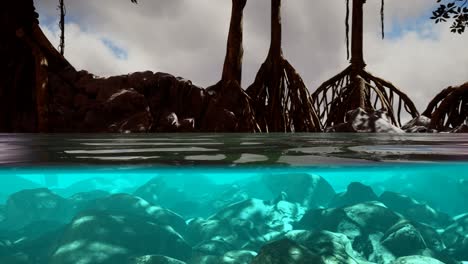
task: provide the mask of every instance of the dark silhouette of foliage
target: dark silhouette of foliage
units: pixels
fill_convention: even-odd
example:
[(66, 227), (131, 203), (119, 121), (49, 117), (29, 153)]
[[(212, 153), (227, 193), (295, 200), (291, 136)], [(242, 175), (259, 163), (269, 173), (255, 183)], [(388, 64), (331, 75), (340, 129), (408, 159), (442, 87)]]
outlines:
[[(325, 128), (345, 122), (346, 113), (359, 107), (368, 110), (375, 110), (382, 109), (388, 112), (389, 119), (394, 125), (401, 126), (401, 117), (403, 109), (413, 117), (419, 116), (419, 114), (414, 104), (406, 94), (389, 82), (378, 77), (374, 76), (365, 70), (366, 64), (363, 57), (363, 7), (367, 0), (353, 0), (351, 50), (351, 65), (343, 71), (329, 80), (323, 83), (312, 95), (312, 100)], [(383, 16), (384, 6), (382, 1), (381, 15), (383, 20)], [(349, 6), (346, 17), (349, 18)], [(347, 37), (349, 27), (347, 25)]]
[(452, 20), (453, 22), (450, 28), (451, 32), (461, 34), (465, 32), (465, 30), (468, 26), (468, 0), (437, 0), (437, 3), (441, 3), (437, 9), (433, 13), (431, 19), (435, 20), (435, 23), (444, 22), (448, 22), (446, 21)]

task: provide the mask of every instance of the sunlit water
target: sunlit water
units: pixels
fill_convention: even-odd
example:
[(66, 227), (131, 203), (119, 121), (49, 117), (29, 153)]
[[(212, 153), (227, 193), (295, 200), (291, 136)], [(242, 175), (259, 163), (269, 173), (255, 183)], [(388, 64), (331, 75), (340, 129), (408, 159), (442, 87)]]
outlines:
[[(361, 134), (166, 134), (144, 135), (28, 135), (0, 134), (0, 263), (169, 263), (151, 255), (162, 255), (190, 263), (320, 263), (409, 263), (430, 263), (430, 256), (444, 263), (468, 262), (468, 214), (468, 172), (468, 136), (443, 134), (393, 135)], [(278, 254), (279, 262), (268, 262), (269, 246)], [(156, 227), (170, 227), (170, 231)], [(300, 248), (299, 258), (294, 252)]]

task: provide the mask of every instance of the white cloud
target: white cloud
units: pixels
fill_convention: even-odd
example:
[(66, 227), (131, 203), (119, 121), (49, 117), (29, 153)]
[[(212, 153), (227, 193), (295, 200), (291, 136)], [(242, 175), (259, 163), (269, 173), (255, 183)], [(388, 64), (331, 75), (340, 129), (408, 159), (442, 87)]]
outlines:
[[(195, 83), (204, 86), (212, 85), (219, 80), (225, 53), (226, 37), (228, 31), (231, 1), (209, 0), (140, 0), (138, 6), (132, 5), (129, 0), (68, 1), (68, 17), (72, 23), (67, 24), (67, 42), (66, 57), (78, 68), (82, 68), (104, 76), (144, 70), (164, 71), (190, 79)], [(421, 19), (433, 6), (426, 0), (400, 0), (386, 1), (386, 28), (391, 31), (395, 25), (407, 25), (417, 19), (424, 22), (415, 24), (396, 38), (380, 39), (379, 1), (369, 0), (366, 5), (365, 52), (366, 61), (371, 72), (392, 82), (410, 95), (422, 112), (428, 101), (442, 88), (468, 81), (468, 53), (462, 52), (468, 42), (468, 34), (460, 36), (450, 33), (447, 24), (434, 26), (432, 21)], [(312, 91), (322, 82), (347, 66), (344, 33), (345, 0), (297, 0), (283, 2), (284, 48), (286, 57), (296, 68)], [(245, 32), (244, 87), (250, 84), (267, 53), (269, 45), (269, 15), (270, 1), (251, 0), (247, 5), (245, 16)], [(56, 1), (44, 0), (37, 4), (42, 18), (56, 16)], [(102, 37), (111, 40), (129, 53), (127, 60), (118, 59), (102, 41)], [(49, 27), (44, 30), (53, 43), (57, 44), (57, 27)]]

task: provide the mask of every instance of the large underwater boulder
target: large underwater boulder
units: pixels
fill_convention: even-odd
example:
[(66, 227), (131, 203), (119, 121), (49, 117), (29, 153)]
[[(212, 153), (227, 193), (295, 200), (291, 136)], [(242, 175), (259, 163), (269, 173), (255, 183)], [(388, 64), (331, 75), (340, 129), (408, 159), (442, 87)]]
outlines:
[(1, 227), (3, 222), (6, 220), (6, 216), (5, 207), (4, 205), (0, 205), (0, 227)]
[(85, 263), (102, 264), (107, 263), (111, 264), (127, 263), (127, 259), (132, 256), (157, 255), (162, 255), (181, 260), (185, 260), (189, 259), (192, 253), (192, 249), (174, 229), (166, 225), (162, 225), (149, 218), (127, 214), (110, 213), (99, 211), (89, 211), (77, 215), (72, 222), (68, 225), (60, 238), (57, 246), (51, 257), (50, 264)]
[(311, 263), (318, 264), (326, 264), (319, 255), (311, 251), (305, 247), (289, 239), (283, 239), (268, 244), (262, 247), (259, 253), (253, 260), (250, 264), (307, 264)]
[(127, 263), (128, 264), (185, 264), (185, 262), (175, 259), (166, 256), (158, 255), (145, 255), (147, 256), (134, 257), (130, 259)]
[(207, 217), (215, 213), (222, 208), (236, 202), (242, 201), (248, 198), (248, 194), (238, 185), (234, 184), (215, 184), (204, 175), (185, 175), (185, 177), (176, 175), (170, 176), (159, 176), (152, 179), (138, 188), (134, 193), (134, 195), (141, 197), (151, 203), (174, 211), (188, 218), (193, 217)]
[(286, 234), (286, 238), (290, 239), (303, 246), (321, 257), (324, 263), (356, 264), (361, 262), (358, 260), (364, 261), (359, 255), (358, 253), (353, 250), (351, 241), (344, 235), (327, 231), (322, 231), (316, 232), (301, 230), (294, 230)]
[(8, 200), (5, 207), (5, 217), (4, 226), (9, 229), (19, 229), (31, 223), (39, 221), (47, 221), (68, 222), (73, 216), (70, 204), (66, 199), (51, 192), (50, 190), (44, 188), (42, 189), (38, 189), (24, 190), (11, 195)]
[(9, 174), (3, 175), (1, 184), (0, 189), (0, 204), (1, 204), (5, 203), (10, 195), (19, 191), (27, 189), (36, 189), (41, 187), (40, 185), (24, 178), (17, 176), (12, 173), (13, 174)]
[(461, 179), (463, 180), (459, 180), (459, 188), (462, 195), (465, 199), (465, 204), (468, 204), (468, 179)]
[(18, 232), (9, 234), (13, 239), (8, 244), (8, 250), (4, 254), (0, 253), (0, 263), (13, 264), (28, 263), (49, 264), (49, 258), (52, 253), (57, 242), (58, 237), (60, 236), (63, 230), (63, 225), (53, 225), (53, 223), (43, 222), (36, 222), (24, 228)]
[(99, 190), (93, 190), (95, 191), (81, 192), (77, 193), (69, 197), (68, 199), (72, 207), (74, 212), (80, 212), (90, 207), (90, 202), (91, 204), (96, 200), (102, 198), (108, 197), (110, 195), (108, 192)]
[[(249, 199), (228, 206), (206, 220), (200, 218), (189, 221), (187, 236), (188, 241), (194, 244), (199, 244), (196, 248), (200, 249), (202, 245), (221, 250), (221, 253), (234, 249), (258, 250), (262, 245), (278, 236), (282, 233), (292, 230), (294, 222), (298, 221), (304, 213), (304, 208), (286, 201), (279, 201), (274, 204), (257, 199)], [(202, 253), (210, 253), (206, 251)]]
[(70, 197), (79, 193), (88, 193), (98, 191), (104, 191), (110, 193), (129, 193), (133, 192), (136, 187), (135, 184), (135, 179), (120, 177), (114, 177), (110, 178), (104, 177), (95, 177), (78, 181), (73, 183), (65, 188), (61, 188), (53, 189), (54, 192), (64, 197)]
[(448, 225), (451, 221), (450, 217), (446, 214), (439, 212), (425, 203), (422, 203), (408, 196), (401, 194), (393, 192), (388, 191), (381, 194), (380, 198), (378, 199), (388, 207), (396, 212), (400, 213), (408, 219), (427, 224), (439, 227), (444, 227)]
[(422, 253), (426, 249), (426, 245), (424, 239), (418, 230), (414, 226), (409, 223), (399, 223), (389, 229), (384, 236), (381, 241), (382, 245), (391, 251), (394, 255), (398, 257), (412, 255), (418, 255)]
[(436, 259), (429, 257), (417, 255), (413, 256), (408, 256), (399, 258), (392, 263), (393, 264), (444, 264), (444, 263)]
[(420, 174), (402, 174), (393, 176), (372, 185), (373, 189), (377, 192), (383, 192), (387, 191), (410, 197), (421, 204), (425, 204), (436, 211), (445, 213), (451, 215), (455, 215), (462, 214), (468, 211), (467, 197), (462, 188), (460, 182), (468, 177), (456, 171), (449, 173), (443, 170), (433, 170), (431, 171), (425, 171)]
[(400, 217), (391, 210), (381, 203), (377, 202), (367, 202), (365, 203), (357, 204), (349, 207), (343, 208), (348, 218), (358, 225), (360, 228), (366, 232), (385, 231), (396, 223), (400, 218)]
[(58, 233), (66, 224), (63, 222), (53, 221), (50, 220), (46, 221), (39, 221), (33, 222), (19, 229), (11, 230), (2, 230), (1, 233), (2, 237), (5, 237), (12, 241), (15, 241), (16, 245), (36, 240), (51, 233)]
[(201, 255), (195, 256), (186, 262), (189, 264), (250, 264), (254, 258), (258, 254), (254, 251), (242, 250), (233, 250), (226, 253), (222, 255)]
[(238, 235), (236, 232), (227, 220), (226, 220), (195, 218), (188, 221), (187, 233), (185, 237), (188, 242), (193, 245), (194, 245), (196, 249), (198, 244), (198, 250), (203, 249), (205, 244), (209, 245), (211, 252), (225, 252), (235, 248), (235, 244), (238, 239)]
[(258, 232), (261, 234), (267, 233), (271, 231), (275, 231), (282, 232), (292, 230), (292, 224), (300, 219), (305, 212), (304, 208), (286, 201), (279, 201), (275, 204), (257, 199), (250, 199), (233, 204), (221, 210), (209, 218), (212, 219), (226, 220), (232, 225), (241, 222), (253, 227)]
[(448, 250), (447, 252), (456, 259), (461, 260), (468, 261), (468, 213), (453, 218), (456, 222), (446, 228), (442, 235), (443, 240)]
[(402, 218), (381, 203), (373, 201), (374, 202), (365, 202), (342, 208), (321, 209), (311, 210), (307, 211), (301, 220), (296, 224), (296, 228), (311, 230), (325, 230), (345, 234), (351, 239), (359, 236), (363, 234), (370, 234), (380, 232), (386, 232), (389, 228), (395, 224)]
[(168, 225), (175, 229), (178, 233), (183, 234), (185, 233), (187, 227), (185, 221), (182, 217), (171, 211), (151, 204), (139, 197), (127, 194), (115, 194), (113, 195), (97, 199), (90, 202), (88, 204), (84, 209), (91, 210), (97, 210), (112, 213), (119, 213), (132, 215), (142, 217), (147, 219), (151, 219), (151, 221), (162, 225)]
[(310, 209), (322, 206), (327, 206), (335, 194), (335, 192), (330, 184), (323, 178), (321, 176), (304, 173), (293, 174), (279, 173), (264, 175), (262, 177), (262, 182), (266, 185), (275, 197), (283, 193), (286, 193), (286, 200), (293, 203), (298, 203)]
[(340, 193), (336, 195), (330, 203), (328, 207), (343, 207), (352, 205), (364, 202), (375, 201), (379, 200), (377, 196), (372, 189), (372, 188), (361, 183), (353, 182), (348, 185), (346, 192)]

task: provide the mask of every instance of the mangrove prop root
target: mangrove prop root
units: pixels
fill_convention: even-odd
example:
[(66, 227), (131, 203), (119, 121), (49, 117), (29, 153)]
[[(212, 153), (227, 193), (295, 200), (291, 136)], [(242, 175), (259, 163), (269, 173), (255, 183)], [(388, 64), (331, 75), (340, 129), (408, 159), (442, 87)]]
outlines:
[(347, 112), (359, 107), (369, 110), (373, 110), (382, 109), (387, 111), (391, 122), (397, 126), (402, 126), (401, 117), (404, 109), (411, 117), (417, 117), (419, 114), (414, 104), (408, 96), (390, 82), (374, 76), (363, 69), (355, 71), (351, 65), (342, 72), (322, 84), (312, 95), (312, 101), (315, 105), (315, 108), (318, 112), (319, 117), (323, 122), (323, 126), (330, 127), (345, 122), (345, 117)]
[(246, 90), (254, 102), (253, 109), (255, 113), (255, 118), (262, 132), (316, 132), (321, 130), (320, 122), (311, 102), (309, 93), (302, 79), (289, 62), (283, 57), (281, 48), (282, 40), (281, 9), (281, 0), (271, 0), (271, 41), (269, 53), (265, 61), (262, 65), (256, 77), (254, 83)]
[[(367, 110), (371, 110), (383, 109), (387, 112), (391, 122), (397, 126), (401, 126), (402, 111), (404, 110), (413, 117), (419, 116), (419, 114), (414, 104), (407, 95), (400, 90), (391, 83), (380, 78), (374, 76), (365, 70), (366, 65), (363, 54), (363, 28), (364, 24), (363, 15), (363, 7), (367, 0), (352, 0), (352, 26), (351, 49), (351, 65), (343, 71), (322, 84), (312, 95), (312, 100), (324, 127), (329, 127), (345, 122), (346, 113), (359, 107)], [(349, 57), (349, 10), (350, 0), (347, 0), (346, 27), (347, 48)], [(382, 0), (381, 5), (382, 38), (384, 35), (384, 28), (383, 24), (384, 16), (384, 1)]]
[(243, 41), (243, 11), (248, 0), (232, 0), (232, 9), (230, 25), (228, 36), (226, 55), (224, 63), (221, 81), (210, 88), (215, 94), (213, 99), (220, 109), (223, 108), (233, 112), (236, 116), (237, 122), (236, 132), (255, 132), (259, 131), (251, 105), (251, 99), (247, 94), (240, 86), (242, 78)]
[(431, 122), (430, 127), (440, 131), (449, 130), (457, 127), (466, 122), (468, 118), (468, 82), (458, 87), (449, 87), (441, 91), (429, 104), (427, 108), (422, 114), (431, 118)]
[(302, 79), (289, 62), (282, 57), (276, 58), (269, 58), (261, 67), (256, 77), (255, 81), (247, 90), (254, 103), (253, 108), (255, 113), (255, 117), (260, 127), (262, 132), (316, 132), (321, 130), (319, 118), (314, 109), (311, 101), (309, 93)]
[(243, 11), (246, 5), (247, 0), (232, 0), (232, 9), (230, 25), (227, 44), (227, 49), (224, 64), (222, 76), (222, 81), (230, 81), (235, 80), (241, 85), (242, 73), (243, 47)]
[[(260, 132), (260, 129), (256, 121), (253, 109), (252, 108), (252, 101), (248, 94), (242, 89), (237, 81), (221, 81), (216, 84), (208, 89), (214, 92), (214, 96), (213, 100), (217, 105), (234, 113), (237, 121), (237, 125), (234, 131), (228, 131), (231, 132)], [(206, 126), (206, 124), (202, 124), (202, 127)], [(228, 132), (227, 130), (222, 132)]]

